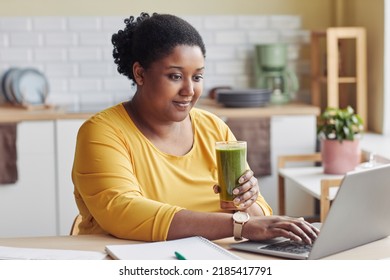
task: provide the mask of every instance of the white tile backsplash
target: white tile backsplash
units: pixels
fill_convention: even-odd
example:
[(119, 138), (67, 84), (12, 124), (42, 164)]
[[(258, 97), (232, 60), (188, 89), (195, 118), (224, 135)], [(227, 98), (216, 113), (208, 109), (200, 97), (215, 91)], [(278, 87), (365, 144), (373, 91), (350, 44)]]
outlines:
[(70, 79), (69, 83), (70, 87), (69, 89), (73, 92), (87, 92), (85, 91), (94, 92), (101, 92), (102, 86), (102, 80), (103, 79), (95, 77), (97, 78), (74, 78)]
[(107, 78), (103, 79), (103, 85), (105, 90), (127, 91), (131, 90), (132, 82), (132, 81), (125, 77), (118, 76), (118, 77)]
[(216, 64), (216, 69), (215, 73), (218, 75), (219, 74), (223, 75), (227, 75), (231, 76), (240, 75), (241, 73), (245, 73), (245, 65), (244, 61), (226, 61), (224, 62), (220, 62)]
[(9, 36), (6, 34), (0, 34), (0, 47), (7, 47), (9, 44)]
[(69, 49), (68, 50), (68, 56), (70, 61), (81, 62), (79, 63), (87, 62), (91, 62), (95, 61), (96, 62), (101, 61), (102, 57), (102, 51), (100, 48), (96, 47), (73, 47)]
[(234, 30), (230, 31), (217, 31), (215, 35), (215, 43), (219, 45), (242, 45), (246, 44), (247, 40), (247, 34), (238, 30)]
[(48, 77), (49, 79), (50, 90), (50, 94), (49, 95), (52, 93), (58, 94), (58, 93), (63, 95), (66, 94), (73, 94), (77, 92), (70, 92), (68, 78), (62, 77), (64, 78), (54, 78)]
[(213, 30), (233, 30), (237, 28), (237, 17), (235, 16), (205, 16), (203, 20), (204, 22), (204, 29)]
[(267, 16), (238, 16), (238, 21), (237, 26), (238, 28), (243, 30), (258, 29), (265, 29), (268, 27), (269, 21)]
[(96, 31), (101, 30), (102, 22), (101, 24), (102, 18), (100, 17), (85, 17), (81, 16), (79, 17), (69, 17), (68, 20), (68, 26), (69, 30), (74, 31)]
[(62, 17), (48, 16), (44, 17), (34, 17), (32, 20), (32, 28), (37, 31), (53, 31), (57, 32), (64, 31), (66, 30), (67, 22), (66, 18)]
[[(75, 108), (100, 106), (105, 102), (113, 104), (129, 98), (134, 94), (135, 89), (128, 78), (118, 73), (112, 57), (111, 35), (124, 27), (124, 16), (37, 16), (35, 17), (0, 17), (0, 70), (3, 74), (9, 67), (35, 67), (42, 71), (47, 76), (50, 86), (49, 101), (55, 104), (65, 104)], [(296, 66), (298, 73), (307, 74), (307, 61), (302, 60), (299, 56), (301, 47), (309, 42), (309, 31), (301, 29), (301, 17), (294, 15), (216, 15), (199, 16), (182, 16), (196, 27), (201, 34), (206, 45), (205, 96), (210, 88), (217, 86), (251, 87), (253, 79), (253, 55), (254, 45), (259, 44), (282, 42), (289, 44), (289, 56), (290, 64)], [(95, 93), (96, 99), (92, 98)]]
[(32, 29), (32, 19), (27, 17), (3, 17), (5, 18), (0, 18), (0, 30), (3, 32), (12, 32), (10, 33), (17, 31), (31, 31)]
[(236, 55), (236, 49), (234, 45), (226, 45), (222, 46), (218, 45), (213, 46), (207, 47), (206, 52), (206, 59), (212, 58), (212, 61), (227, 61), (234, 60)]
[(22, 62), (26, 63), (31, 62), (32, 58), (32, 53), (31, 49), (27, 48), (19, 47), (5, 47), (7, 48), (2, 48), (0, 51), (0, 60), (2, 63), (6, 62), (13, 65)]
[(62, 61), (63, 62), (67, 62), (67, 51), (65, 47), (63, 48), (50, 48), (52, 47), (47, 48), (43, 47), (44, 48), (38, 48), (34, 49), (34, 62), (58, 62)]
[(91, 93), (86, 93), (80, 96), (80, 101), (79, 99), (80, 105), (80, 109), (84, 111), (93, 110), (96, 108), (97, 110), (104, 109), (104, 106), (105, 108), (107, 104), (113, 104), (113, 102), (112, 97), (108, 95), (103, 93), (99, 93), (97, 94), (94, 92), (89, 92)]
[(14, 47), (34, 47), (43, 46), (43, 34), (32, 32), (26, 33), (28, 32), (14, 32), (16, 33), (11, 33), (9, 37), (9, 45), (11, 48)]
[(280, 42), (280, 32), (279, 32), (275, 30), (269, 30), (266, 29), (262, 30), (258, 30), (260, 31), (254, 30), (249, 30), (248, 33), (248, 44), (252, 46), (258, 44), (267, 44), (271, 43)]
[(104, 30), (111, 34), (121, 29), (123, 29), (125, 17), (111, 16), (105, 16), (107, 17), (102, 17), (101, 22), (101, 26), (103, 31)]
[(58, 63), (54, 62), (52, 63), (47, 63), (45, 68), (45, 72), (46, 76), (50, 79), (53, 78), (62, 78), (60, 77), (68, 78), (75, 77), (79, 74), (78, 64), (74, 63)]
[(79, 33), (79, 40), (80, 46), (106, 46), (108, 41), (109, 42), (110, 42), (112, 34), (108, 33), (96, 32), (83, 32)]
[(282, 30), (289, 29), (299, 29), (301, 26), (301, 19), (299, 16), (287, 15), (274, 15), (269, 17), (269, 27), (273, 29), (278, 29)]
[(50, 31), (45, 34), (44, 41), (45, 45), (48, 46), (68, 47), (75, 46), (78, 44), (78, 38), (77, 33), (61, 32), (54, 32)]
[(88, 62), (80, 64), (79, 71), (79, 75), (83, 77), (103, 77), (112, 76), (112, 68), (108, 66), (106, 62), (101, 62), (95, 61), (97, 62), (91, 61), (93, 62)]

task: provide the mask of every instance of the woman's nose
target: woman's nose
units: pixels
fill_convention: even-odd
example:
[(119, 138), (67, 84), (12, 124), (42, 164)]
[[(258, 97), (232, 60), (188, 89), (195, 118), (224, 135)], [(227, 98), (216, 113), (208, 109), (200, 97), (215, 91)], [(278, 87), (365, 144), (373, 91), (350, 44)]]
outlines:
[(190, 79), (187, 80), (183, 83), (183, 87), (181, 91), (182, 94), (185, 95), (194, 95), (195, 92), (194, 85), (193, 81)]

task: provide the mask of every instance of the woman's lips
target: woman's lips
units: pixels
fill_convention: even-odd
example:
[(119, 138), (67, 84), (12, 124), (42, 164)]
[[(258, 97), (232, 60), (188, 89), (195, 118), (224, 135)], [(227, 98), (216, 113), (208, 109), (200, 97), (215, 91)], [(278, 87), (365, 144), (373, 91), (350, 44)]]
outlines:
[(190, 107), (191, 101), (173, 101), (174, 104), (179, 107), (183, 108), (187, 108), (189, 105)]

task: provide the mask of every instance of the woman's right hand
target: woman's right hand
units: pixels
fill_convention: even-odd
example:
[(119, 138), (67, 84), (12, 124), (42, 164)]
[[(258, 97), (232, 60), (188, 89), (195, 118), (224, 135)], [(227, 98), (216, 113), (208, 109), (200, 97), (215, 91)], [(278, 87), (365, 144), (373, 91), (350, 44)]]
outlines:
[(295, 241), (302, 242), (308, 244), (312, 244), (316, 239), (320, 231), (302, 218), (295, 218), (283, 216), (252, 216), (248, 222), (243, 226), (242, 236), (250, 240), (256, 241), (265, 240), (277, 237), (284, 237)]
[[(260, 190), (258, 183), (258, 179), (254, 176), (254, 172), (251, 170), (246, 170), (243, 175), (239, 179), (239, 186), (233, 190), (233, 194), (236, 198), (232, 201), (227, 202), (221, 201), (221, 208), (225, 210), (231, 210), (238, 211), (236, 210), (244, 211), (249, 208), (256, 203), (257, 197), (259, 196)], [(218, 185), (214, 185), (213, 188), (215, 194), (218, 194), (220, 192), (220, 188)]]

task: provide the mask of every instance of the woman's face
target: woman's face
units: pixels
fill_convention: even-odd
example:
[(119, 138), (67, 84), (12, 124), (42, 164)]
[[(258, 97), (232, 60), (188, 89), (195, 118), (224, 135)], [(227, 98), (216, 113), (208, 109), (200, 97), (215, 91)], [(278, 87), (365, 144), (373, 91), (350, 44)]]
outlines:
[(204, 58), (200, 48), (196, 46), (181, 45), (174, 48), (173, 52), (169, 55), (159, 60), (152, 63), (148, 69), (143, 69), (141, 83), (138, 82), (139, 99), (142, 100), (141, 104), (143, 110), (147, 110), (149, 117), (153, 117), (162, 122), (178, 122), (184, 120), (188, 115), (190, 110), (195, 104), (201, 95), (203, 88)]

